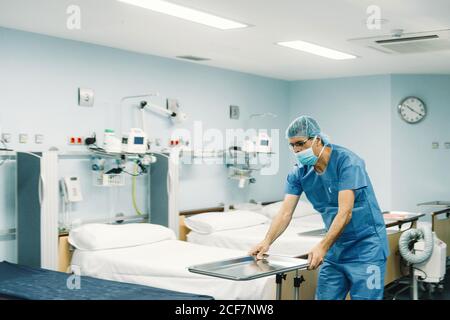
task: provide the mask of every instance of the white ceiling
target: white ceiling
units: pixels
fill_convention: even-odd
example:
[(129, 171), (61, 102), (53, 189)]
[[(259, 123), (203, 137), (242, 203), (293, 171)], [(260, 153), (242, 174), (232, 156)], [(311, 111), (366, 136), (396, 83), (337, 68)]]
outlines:
[[(0, 26), (28, 31), (133, 51), (172, 58), (181, 55), (194, 55), (213, 59), (202, 64), (287, 80), (291, 80), (396, 73), (431, 73), (450, 74), (450, 51), (403, 55), (388, 55), (350, 43), (347, 39), (389, 34), (391, 29), (401, 28), (408, 32), (415, 32), (450, 28), (450, 0), (251, 0), (171, 0), (173, 2), (195, 8), (252, 25), (252, 28), (223, 31), (197, 24), (111, 0), (0, 0)], [(359, 59), (336, 61), (274, 45), (277, 41), (304, 40), (359, 56)], [(381, 17), (390, 21), (379, 30), (369, 30), (365, 23), (367, 17), (366, 8), (374, 3), (381, 8)], [(81, 30), (66, 29), (67, 7), (73, 3), (81, 7)]]

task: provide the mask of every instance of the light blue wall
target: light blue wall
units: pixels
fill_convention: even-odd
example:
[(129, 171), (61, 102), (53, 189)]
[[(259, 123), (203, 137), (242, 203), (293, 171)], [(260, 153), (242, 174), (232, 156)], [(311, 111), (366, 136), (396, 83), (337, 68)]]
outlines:
[(290, 92), (290, 119), (292, 120), (301, 115), (309, 115), (317, 119), (323, 131), (330, 136), (331, 142), (351, 149), (365, 160), (368, 172), (374, 186), (379, 203), (382, 208), (389, 208), (391, 200), (391, 162), (390, 147), (391, 141), (390, 110), (390, 76), (370, 76), (368, 77), (361, 77), (298, 81), (291, 83)]
[[(333, 143), (340, 144), (349, 148), (364, 158), (382, 210), (422, 211), (430, 211), (425, 209), (416, 207), (418, 203), (435, 200), (448, 200), (450, 196), (450, 150), (444, 148), (444, 142), (450, 142), (450, 75), (386, 75), (382, 76), (356, 77), (292, 82), (290, 90), (290, 119), (302, 114), (311, 115), (317, 119), (325, 132), (329, 134)], [(402, 99), (413, 94), (424, 100), (428, 107), (430, 113), (423, 122), (415, 125), (406, 124), (398, 115), (397, 106)], [(434, 151), (430, 145), (435, 141), (440, 143), (440, 148)]]
[[(444, 149), (444, 142), (450, 142), (450, 75), (392, 75), (392, 98), (391, 102), (392, 130), (392, 207), (404, 210), (417, 210), (416, 204), (423, 202), (435, 200), (450, 200), (450, 149)], [(424, 101), (428, 109), (428, 115), (422, 122), (412, 125), (405, 123), (398, 115), (396, 107), (402, 99), (408, 96), (417, 96)], [(440, 142), (440, 149), (432, 149), (432, 142)]]
[[(64, 151), (75, 151), (84, 149), (67, 145), (68, 136), (87, 136), (94, 132), (101, 133), (106, 128), (113, 128), (120, 132), (134, 126), (140, 126), (136, 112), (129, 104), (120, 110), (118, 102), (124, 96), (156, 91), (161, 95), (151, 101), (163, 106), (166, 97), (177, 98), (190, 119), (182, 126), (191, 130), (195, 121), (202, 121), (204, 130), (215, 127), (223, 132), (228, 128), (284, 128), (288, 120), (288, 82), (214, 68), (158, 57), (133, 53), (120, 50), (13, 30), (0, 28), (0, 125), (4, 131), (13, 134), (13, 143), (9, 145), (14, 149), (40, 151), (55, 146)], [(232, 203), (253, 199), (263, 201), (280, 199), (283, 194), (284, 181), (287, 168), (282, 166), (277, 175), (265, 177), (256, 176), (258, 182), (243, 191), (237, 187), (237, 181), (228, 181), (226, 167), (222, 165), (182, 165), (180, 180), (180, 209), (186, 209), (215, 206), (221, 202)], [(161, 138), (166, 145), (173, 128), (167, 119), (147, 112), (145, 120), (151, 138)], [(85, 204), (79, 206), (79, 217), (107, 217), (111, 208), (107, 201), (112, 196), (107, 193), (99, 196), (100, 200), (89, 207)], [(95, 89), (96, 98), (94, 108), (77, 107), (77, 88), (81, 86)], [(3, 197), (11, 194), (14, 184), (13, 167), (1, 167), (0, 190)], [(10, 227), (13, 220), (13, 201), (1, 204), (0, 229)], [(274, 119), (248, 120), (251, 113), (273, 112), (279, 115)], [(61, 168), (62, 174), (88, 175), (88, 171), (80, 174), (77, 166), (65, 163)], [(228, 107), (233, 104), (241, 106), (241, 120), (230, 120)], [(122, 209), (132, 211), (129, 187), (119, 191), (118, 199), (124, 199), (128, 205)], [(29, 133), (30, 143), (23, 145), (17, 143), (19, 133)], [(45, 135), (45, 144), (35, 145), (32, 137), (37, 133)], [(7, 253), (0, 242), (0, 260)], [(87, 198), (92, 189), (85, 178)], [(286, 150), (282, 150), (281, 157), (287, 157)]]

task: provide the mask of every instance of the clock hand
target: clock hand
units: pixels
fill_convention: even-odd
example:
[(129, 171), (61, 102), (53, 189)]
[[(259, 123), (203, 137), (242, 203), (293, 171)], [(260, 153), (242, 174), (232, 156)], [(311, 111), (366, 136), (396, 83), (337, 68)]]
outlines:
[(420, 116), (425, 116), (423, 114), (418, 112), (409, 106), (410, 105), (405, 104), (406, 107), (412, 111)]

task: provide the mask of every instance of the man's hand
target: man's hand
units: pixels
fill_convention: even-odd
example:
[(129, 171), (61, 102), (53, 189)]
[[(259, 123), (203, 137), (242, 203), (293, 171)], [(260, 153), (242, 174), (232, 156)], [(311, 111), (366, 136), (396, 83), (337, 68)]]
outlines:
[(270, 243), (265, 240), (264, 240), (261, 242), (249, 251), (249, 255), (253, 256), (257, 256), (256, 257), (257, 260), (261, 260), (264, 259), (264, 254), (268, 251), (270, 247)]
[(310, 270), (314, 270), (318, 268), (323, 262), (325, 256), (328, 250), (326, 248), (323, 244), (320, 243), (317, 245), (309, 252), (308, 257), (308, 261), (309, 265), (308, 269)]

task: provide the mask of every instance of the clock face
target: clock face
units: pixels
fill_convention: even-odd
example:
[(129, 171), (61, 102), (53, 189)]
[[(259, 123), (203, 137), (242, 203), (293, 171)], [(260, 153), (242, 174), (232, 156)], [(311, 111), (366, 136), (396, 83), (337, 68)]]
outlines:
[(418, 98), (414, 97), (407, 97), (402, 101), (398, 107), (399, 113), (403, 120), (411, 124), (417, 123), (424, 119), (427, 112), (425, 104)]

